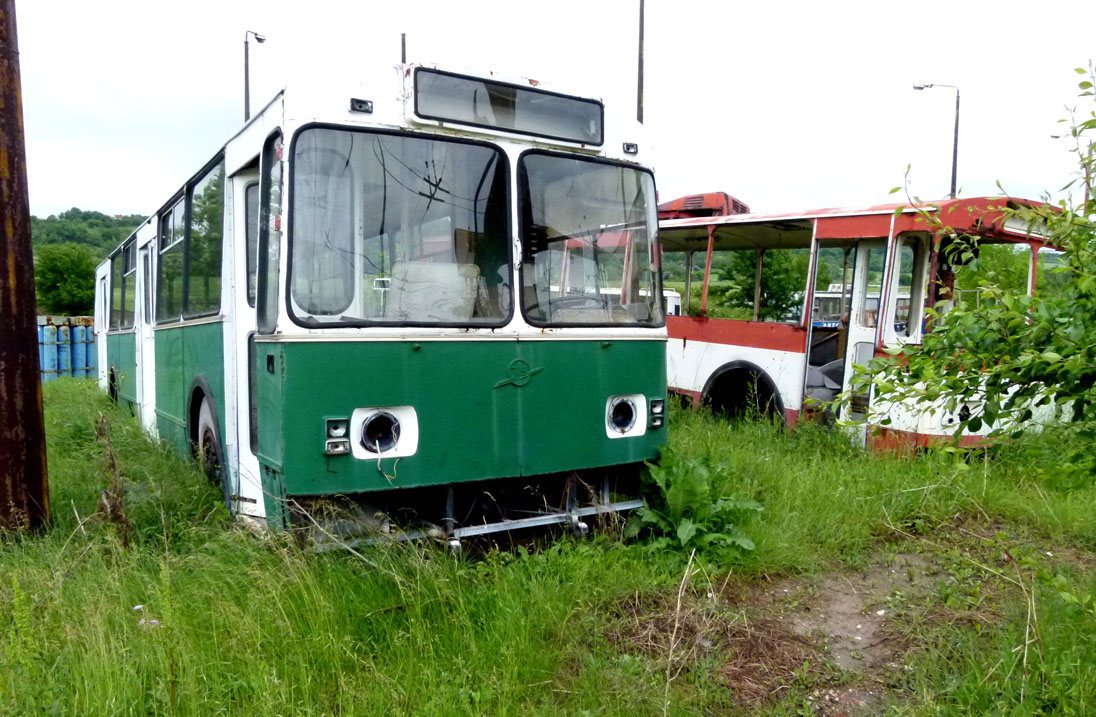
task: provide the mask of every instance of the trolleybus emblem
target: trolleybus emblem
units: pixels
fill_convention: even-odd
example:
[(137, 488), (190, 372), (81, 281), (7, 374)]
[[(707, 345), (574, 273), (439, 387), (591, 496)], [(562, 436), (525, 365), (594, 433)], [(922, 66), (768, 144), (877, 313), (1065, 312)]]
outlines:
[(495, 389), (511, 384), (517, 387), (521, 387), (527, 384), (533, 375), (543, 370), (543, 367), (533, 368), (525, 361), (520, 359), (516, 359), (509, 364), (507, 378), (495, 384)]

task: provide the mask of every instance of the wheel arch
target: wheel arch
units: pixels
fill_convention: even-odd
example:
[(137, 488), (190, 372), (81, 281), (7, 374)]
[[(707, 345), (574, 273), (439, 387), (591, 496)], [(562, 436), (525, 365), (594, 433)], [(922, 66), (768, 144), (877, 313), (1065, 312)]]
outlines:
[(224, 443), (221, 432), (220, 421), (217, 410), (216, 398), (208, 381), (203, 375), (197, 375), (193, 379), (187, 395), (187, 429), (188, 437), (192, 447), (198, 444), (198, 423), (202, 402), (206, 400), (210, 402), (213, 414), (215, 437), (223, 452)]
[(762, 401), (757, 401), (757, 408), (762, 413), (773, 413), (782, 420), (786, 418), (784, 401), (779, 388), (768, 372), (753, 362), (742, 360), (733, 360), (723, 364), (710, 374), (704, 385), (700, 395), (702, 402), (712, 405), (718, 396), (736, 386), (748, 387), (752, 384), (759, 384), (768, 394), (762, 405)]

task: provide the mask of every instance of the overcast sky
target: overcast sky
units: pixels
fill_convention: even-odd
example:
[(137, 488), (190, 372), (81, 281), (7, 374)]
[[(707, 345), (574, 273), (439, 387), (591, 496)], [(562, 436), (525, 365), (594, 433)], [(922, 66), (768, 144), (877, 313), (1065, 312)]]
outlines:
[[(901, 184), (910, 164), (910, 192), (925, 199), (943, 197), (949, 190), (955, 93), (946, 87), (914, 92), (912, 82), (957, 84), (962, 92), (958, 171), (961, 195), (995, 194), (998, 180), (1011, 195), (1033, 197), (1062, 188), (1075, 170), (1067, 142), (1051, 139), (1077, 94), (1075, 68), (1096, 55), (1096, 2), (863, 2), (701, 2), (693, 0), (647, 0), (645, 113), (661, 200), (704, 191), (725, 190), (760, 211), (891, 202), (890, 188)], [(150, 214), (242, 124), (242, 39), (247, 28), (267, 35), (265, 45), (251, 44), (252, 107), (260, 106), (291, 76), (320, 72), (328, 67), (397, 63), (400, 32), (408, 33), (408, 60), (465, 68), (502, 70), (634, 107), (638, 0), (497, 1), (389, 3), (322, 0), (192, 0), (184, 4), (137, 0), (16, 0), (32, 214), (44, 216), (75, 206), (115, 214)]]

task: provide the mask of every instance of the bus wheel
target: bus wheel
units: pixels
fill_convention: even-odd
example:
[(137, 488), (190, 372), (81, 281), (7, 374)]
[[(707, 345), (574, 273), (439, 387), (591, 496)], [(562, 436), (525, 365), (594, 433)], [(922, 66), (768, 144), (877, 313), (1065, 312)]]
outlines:
[(203, 398), (198, 417), (198, 456), (205, 473), (212, 483), (220, 485), (224, 494), (225, 504), (231, 511), (228, 488), (223, 463), (223, 452), (217, 436), (216, 420), (212, 405), (209, 400)]
[(108, 396), (114, 403), (118, 403), (118, 387), (117, 376), (113, 367), (109, 370), (108, 377)]

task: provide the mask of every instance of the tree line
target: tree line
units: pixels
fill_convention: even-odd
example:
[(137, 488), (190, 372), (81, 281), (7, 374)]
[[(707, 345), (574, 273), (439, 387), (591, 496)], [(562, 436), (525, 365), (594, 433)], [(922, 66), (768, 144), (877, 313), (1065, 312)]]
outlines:
[(32, 242), (35, 258), (35, 275), (38, 303), (38, 312), (65, 315), (89, 315), (93, 312), (95, 267), (147, 218), (140, 215), (107, 215), (100, 212), (73, 208), (45, 218), (31, 217)]

